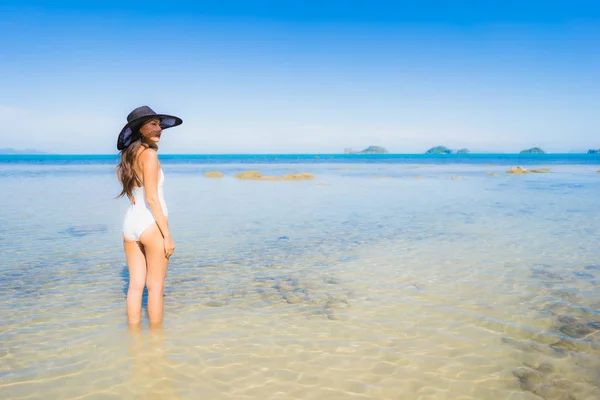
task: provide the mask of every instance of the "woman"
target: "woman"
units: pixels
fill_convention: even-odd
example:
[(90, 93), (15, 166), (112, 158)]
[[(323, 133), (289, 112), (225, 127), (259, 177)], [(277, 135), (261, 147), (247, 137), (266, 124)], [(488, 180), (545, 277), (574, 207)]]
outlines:
[(163, 312), (163, 292), (168, 262), (175, 248), (167, 220), (168, 212), (163, 194), (164, 175), (157, 156), (157, 152), (162, 130), (180, 125), (183, 121), (177, 117), (155, 113), (150, 107), (142, 106), (132, 111), (127, 117), (128, 121), (118, 136), (117, 148), (121, 153), (121, 161), (117, 168), (117, 175), (123, 189), (118, 197), (128, 196), (131, 204), (126, 213), (123, 225), (124, 248), (129, 271), (130, 279), (126, 302), (128, 321), (131, 326), (139, 326), (141, 319), (141, 308), (144, 285), (148, 288), (148, 313), (151, 326), (161, 325)]

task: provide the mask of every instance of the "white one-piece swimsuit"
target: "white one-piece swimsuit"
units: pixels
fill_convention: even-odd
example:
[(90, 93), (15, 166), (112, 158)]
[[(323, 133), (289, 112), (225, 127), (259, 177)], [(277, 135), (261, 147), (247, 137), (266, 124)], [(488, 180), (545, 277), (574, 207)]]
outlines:
[[(142, 234), (145, 230), (155, 223), (155, 219), (145, 198), (145, 190), (144, 185), (140, 187), (134, 187), (132, 193), (135, 200), (135, 203), (129, 206), (126, 212), (123, 225), (123, 233), (126, 238), (133, 241), (139, 241)], [(163, 190), (164, 176), (162, 169), (160, 169), (160, 173), (158, 185), (158, 195), (162, 210), (166, 218), (168, 215), (168, 210), (164, 198)]]

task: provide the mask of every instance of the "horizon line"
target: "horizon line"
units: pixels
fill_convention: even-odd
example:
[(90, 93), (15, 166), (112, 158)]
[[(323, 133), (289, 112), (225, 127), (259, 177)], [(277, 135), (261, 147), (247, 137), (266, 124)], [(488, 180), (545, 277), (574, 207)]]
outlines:
[[(412, 155), (435, 156), (460, 156), (483, 155), (517, 155), (536, 156), (559, 155), (597, 155), (600, 153), (591, 153), (583, 151), (581, 152), (556, 152), (534, 153), (508, 152), (481, 152), (459, 153), (427, 153), (423, 152), (415, 153), (355, 153), (158, 153), (163, 156), (344, 156), (348, 157), (357, 156), (395, 156)], [(119, 153), (54, 153), (39, 152), (35, 153), (0, 153), (0, 156), (119, 156)]]

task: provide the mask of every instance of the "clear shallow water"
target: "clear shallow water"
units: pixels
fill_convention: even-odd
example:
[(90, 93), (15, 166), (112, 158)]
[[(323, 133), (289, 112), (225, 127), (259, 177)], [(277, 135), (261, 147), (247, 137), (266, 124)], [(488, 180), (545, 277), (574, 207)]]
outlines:
[[(127, 201), (111, 199), (119, 191), (111, 162), (0, 162), (0, 263), (1, 279), (0, 396), (4, 398), (197, 398), (200, 392), (204, 398), (540, 399), (592, 399), (600, 397), (600, 274), (597, 207), (600, 182), (597, 163), (564, 160), (539, 163), (554, 172), (519, 176), (505, 175), (507, 161), (458, 163), (283, 162), (181, 162), (164, 160), (166, 198), (178, 252), (171, 260), (166, 286), (164, 332), (148, 332), (146, 318), (142, 332), (127, 331), (124, 303), (128, 277), (119, 233)], [(232, 175), (251, 168), (272, 176), (301, 170), (318, 175), (315, 181), (287, 182), (238, 181)], [(225, 179), (205, 179), (201, 173), (213, 170), (225, 172)]]

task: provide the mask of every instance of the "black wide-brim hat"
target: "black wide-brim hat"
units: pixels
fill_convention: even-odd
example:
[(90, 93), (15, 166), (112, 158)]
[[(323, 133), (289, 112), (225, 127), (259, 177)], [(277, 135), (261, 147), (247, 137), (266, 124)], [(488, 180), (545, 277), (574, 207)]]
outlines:
[(156, 117), (160, 120), (160, 125), (163, 130), (169, 128), (177, 126), (183, 123), (181, 118), (175, 116), (155, 113), (149, 106), (142, 106), (133, 110), (127, 117), (127, 124), (122, 129), (118, 136), (117, 147), (118, 150), (122, 150), (129, 146), (132, 142), (138, 138), (137, 132), (140, 126), (145, 122)]

